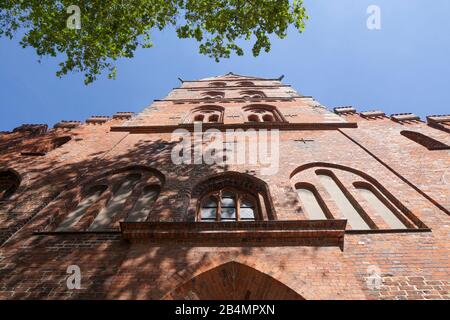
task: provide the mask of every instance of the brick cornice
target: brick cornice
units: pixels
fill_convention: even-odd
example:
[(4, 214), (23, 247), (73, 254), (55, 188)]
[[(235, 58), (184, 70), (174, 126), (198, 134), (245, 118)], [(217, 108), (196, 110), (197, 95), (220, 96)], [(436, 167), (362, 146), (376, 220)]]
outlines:
[[(228, 124), (206, 123), (202, 124), (202, 131), (213, 128), (222, 131), (229, 129), (277, 129), (281, 131), (302, 130), (336, 130), (340, 128), (357, 128), (357, 122), (327, 123), (291, 123), (277, 122), (275, 123), (242, 123)], [(178, 125), (142, 126), (144, 125), (134, 126), (115, 126), (111, 127), (111, 132), (147, 133), (169, 133), (174, 131), (177, 129), (185, 129), (192, 132), (194, 131), (194, 124), (180, 124)]]

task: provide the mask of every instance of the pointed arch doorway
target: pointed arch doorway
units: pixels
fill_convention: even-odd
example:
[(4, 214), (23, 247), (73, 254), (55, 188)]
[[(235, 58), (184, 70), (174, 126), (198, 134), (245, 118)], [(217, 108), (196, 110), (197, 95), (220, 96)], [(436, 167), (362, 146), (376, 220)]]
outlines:
[(293, 290), (279, 281), (266, 274), (246, 265), (236, 262), (228, 262), (205, 272), (200, 274), (167, 294), (163, 299), (168, 300), (304, 300), (304, 298)]

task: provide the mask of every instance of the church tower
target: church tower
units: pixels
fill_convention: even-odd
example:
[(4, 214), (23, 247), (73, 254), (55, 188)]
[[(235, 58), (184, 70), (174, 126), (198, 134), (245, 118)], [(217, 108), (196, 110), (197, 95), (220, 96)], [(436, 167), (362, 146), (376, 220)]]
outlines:
[[(193, 80), (181, 80), (181, 85), (137, 114), (119, 111), (112, 116), (93, 116), (85, 121), (62, 121), (49, 130), (46, 125), (25, 125), (0, 134), (0, 298), (109, 299), (449, 299), (450, 160), (449, 115), (430, 115), (426, 122), (411, 113), (387, 115), (379, 110), (358, 112), (353, 106), (341, 106), (330, 110), (310, 96), (304, 96), (282, 81), (284, 77), (269, 79), (228, 73), (222, 76)], [(66, 284), (68, 266), (76, 267), (83, 279), (77, 289)]]

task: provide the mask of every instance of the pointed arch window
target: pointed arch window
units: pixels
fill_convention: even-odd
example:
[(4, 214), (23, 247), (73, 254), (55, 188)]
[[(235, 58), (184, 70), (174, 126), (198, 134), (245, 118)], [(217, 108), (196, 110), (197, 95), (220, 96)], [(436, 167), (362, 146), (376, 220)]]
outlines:
[(311, 220), (334, 219), (329, 210), (316, 188), (312, 184), (306, 183), (297, 183), (295, 186), (296, 190), (308, 216)]
[(126, 221), (131, 221), (136, 222), (141, 221), (145, 221), (150, 214), (154, 204), (160, 193), (160, 185), (149, 185), (144, 188), (141, 194), (127, 218)]
[(113, 224), (115, 216), (122, 210), (126, 202), (130, 197), (135, 187), (141, 178), (141, 174), (129, 174), (119, 186), (113, 193), (113, 195), (106, 205), (99, 213), (89, 228), (91, 230), (107, 228)]
[(188, 212), (190, 221), (243, 221), (266, 220), (276, 220), (276, 213), (272, 203), (267, 184), (263, 181), (247, 174), (229, 171), (225, 173), (214, 175), (208, 178), (195, 186), (190, 197)]
[(368, 204), (384, 221), (391, 229), (406, 229), (405, 219), (401, 215), (381, 194), (374, 187), (367, 183), (363, 182), (355, 182), (354, 185), (358, 191)]
[(329, 194), (335, 203), (339, 210), (346, 218), (353, 229), (363, 230), (367, 230), (371, 229), (368, 223), (363, 218), (355, 207), (354, 203), (344, 191), (341, 185), (332, 174), (324, 171), (318, 171), (317, 174), (321, 183), (325, 189)]
[[(352, 168), (336, 164), (318, 162), (304, 165), (296, 169), (291, 175), (294, 185), (304, 209), (311, 219), (331, 219), (347, 219), (349, 229), (358, 231), (375, 230), (430, 229), (421, 221), (392, 194), (380, 184), (377, 180), (363, 172)], [(336, 211), (331, 212), (331, 208)]]
[(84, 194), (82, 199), (74, 210), (70, 212), (56, 230), (57, 231), (65, 231), (74, 229), (79, 222), (88, 212), (96, 203), (102, 195), (108, 188), (106, 185), (98, 185), (92, 187)]
[(432, 138), (421, 133), (411, 131), (407, 131), (405, 130), (400, 132), (401, 134), (402, 135), (411, 140), (425, 147), (429, 150), (441, 150), (450, 149), (450, 146), (447, 145), (439, 141)]

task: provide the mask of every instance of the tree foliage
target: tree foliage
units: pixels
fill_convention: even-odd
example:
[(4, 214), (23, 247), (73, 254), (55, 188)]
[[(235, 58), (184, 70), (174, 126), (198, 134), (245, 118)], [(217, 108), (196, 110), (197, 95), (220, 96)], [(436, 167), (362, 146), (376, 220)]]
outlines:
[[(275, 35), (280, 38), (286, 37), (288, 27), (293, 25), (300, 33), (303, 29), (307, 16), (301, 0), (117, 0), (0, 0), (0, 36), (13, 37), (20, 36), (22, 47), (34, 47), (38, 56), (56, 56), (60, 53), (64, 54), (65, 61), (61, 62), (57, 75), (61, 76), (73, 71), (84, 72), (86, 84), (93, 81), (106, 69), (111, 77), (115, 77), (115, 61), (120, 58), (131, 58), (138, 47), (152, 47), (151, 32), (173, 26), (179, 38), (191, 38), (199, 42), (199, 52), (217, 60), (228, 58), (232, 53), (243, 55), (243, 49), (238, 44), (239, 40), (253, 41), (252, 54), (257, 57), (262, 50), (269, 52), (271, 45), (269, 35)], [(73, 4), (80, 8), (81, 29), (77, 30), (68, 28), (66, 22), (70, 15), (66, 9)]]

